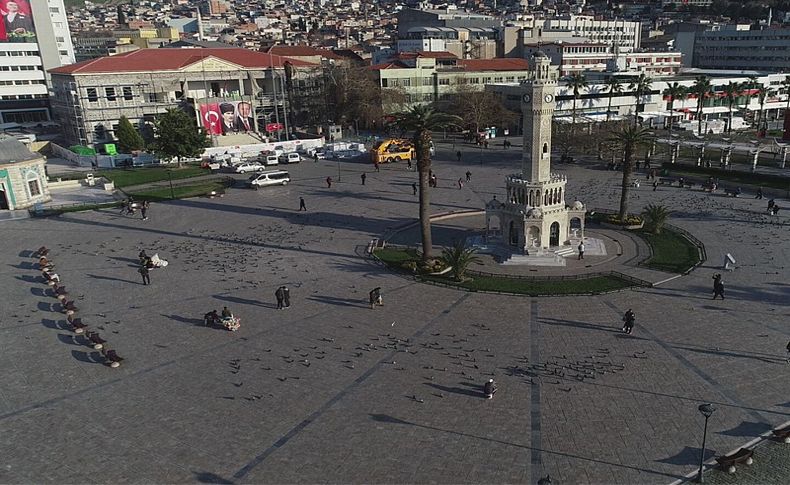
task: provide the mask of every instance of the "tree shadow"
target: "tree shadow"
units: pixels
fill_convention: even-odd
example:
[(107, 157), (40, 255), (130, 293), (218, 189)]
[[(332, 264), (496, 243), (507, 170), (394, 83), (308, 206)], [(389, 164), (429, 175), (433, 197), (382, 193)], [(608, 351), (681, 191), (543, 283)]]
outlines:
[(464, 388), (460, 387), (450, 387), (428, 382), (424, 382), (423, 384), (441, 391), (445, 392), (458, 394), (472, 397), (481, 398), (485, 398), (485, 396), (482, 392)]
[(744, 437), (757, 437), (772, 429), (771, 425), (764, 423), (743, 421), (735, 427), (727, 431), (723, 431), (716, 433), (725, 436)]
[(545, 324), (555, 326), (566, 326), (576, 328), (601, 331), (613, 333), (620, 333), (620, 328), (616, 328), (608, 326), (597, 325), (584, 322), (541, 317), (538, 321)]
[(118, 278), (103, 276), (90, 274), (86, 274), (89, 278), (96, 279), (100, 280), (113, 281), (128, 283), (137, 285), (138, 284), (143, 284), (141, 283), (136, 281)]
[(195, 476), (195, 480), (199, 483), (203, 483), (225, 485), (231, 485), (235, 482), (233, 482), (213, 473), (207, 472), (198, 472), (192, 471)]
[(703, 349), (679, 345), (672, 348), (686, 350), (693, 352), (710, 355), (714, 355), (726, 357), (730, 357), (756, 360), (762, 362), (774, 364), (785, 364), (785, 359), (780, 357), (772, 358), (764, 357), (756, 355), (748, 355), (744, 353), (733, 352), (720, 349), (715, 350), (707, 349)]
[(366, 303), (366, 300), (358, 299), (350, 299), (335, 297), (328, 296), (314, 295), (306, 299), (316, 301), (321, 303), (339, 306), (344, 306), (365, 308), (369, 308), (369, 303)]
[[(660, 460), (656, 460), (657, 462), (682, 466), (699, 465), (700, 457), (701, 448), (691, 447), (687, 446), (677, 454)], [(715, 456), (715, 450), (706, 447), (703, 461), (707, 461)]]

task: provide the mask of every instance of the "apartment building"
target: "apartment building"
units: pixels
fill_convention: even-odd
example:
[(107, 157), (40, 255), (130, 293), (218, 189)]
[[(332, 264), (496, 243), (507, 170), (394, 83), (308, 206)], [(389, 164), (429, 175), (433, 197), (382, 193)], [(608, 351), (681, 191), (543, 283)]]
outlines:
[(86, 61), (50, 70), (54, 93), (52, 103), (53, 112), (69, 143), (91, 146), (113, 141), (121, 115), (125, 116), (141, 130), (147, 129), (157, 115), (171, 108), (186, 108), (194, 112), (197, 121), (213, 136), (220, 136), (231, 131), (265, 133), (270, 125), (287, 124), (289, 109), (287, 83), (297, 84), (302, 74), (308, 77), (317, 66), (299, 60), (236, 48), (173, 49), (142, 49), (128, 53)]
[[(446, 99), (456, 94), (459, 85), (466, 85), (482, 91), (487, 83), (519, 83), (528, 77), (528, 64), (525, 59), (509, 58), (483, 59), (460, 59), (452, 53), (444, 52), (418, 52), (416, 53), (402, 53), (389, 62), (371, 66), (369, 69), (382, 90), (391, 89), (403, 92), (406, 104), (416, 104), (431, 103)], [(390, 107), (384, 106), (384, 112), (388, 111)]]
[(12, 31), (3, 30), (0, 34), (0, 123), (13, 123), (27, 125), (34, 125), (50, 121), (48, 79), (47, 70), (74, 62), (74, 54), (63, 0), (16, 0), (17, 9), (13, 19), (17, 28)]
[(524, 46), (524, 56), (528, 58), (539, 50), (545, 53), (551, 59), (553, 64), (558, 65), (561, 76), (567, 76), (575, 73), (617, 71), (642, 71), (652, 76), (665, 76), (677, 73), (682, 65), (682, 54), (678, 52), (638, 52), (620, 53), (612, 50), (609, 44), (595, 43), (554, 42), (537, 46)]
[(768, 72), (790, 72), (790, 28), (767, 28), (760, 30), (750, 30), (748, 25), (727, 25), (716, 29), (696, 33), (693, 46), (693, 63), (694, 67), (705, 69), (727, 69), (752, 70)]

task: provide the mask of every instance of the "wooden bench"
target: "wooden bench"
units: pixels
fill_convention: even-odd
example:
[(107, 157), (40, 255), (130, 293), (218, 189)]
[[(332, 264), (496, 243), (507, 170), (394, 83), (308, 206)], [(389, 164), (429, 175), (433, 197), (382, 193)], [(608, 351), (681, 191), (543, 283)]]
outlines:
[(74, 301), (67, 301), (62, 303), (62, 308), (63, 312), (70, 316), (77, 312), (78, 310), (74, 303)]
[(50, 250), (44, 246), (43, 246), (39, 248), (33, 253), (33, 257), (40, 257), (47, 256)]
[(54, 292), (57, 299), (62, 301), (65, 300), (68, 293), (66, 290), (66, 287), (55, 283), (53, 287)]
[(716, 461), (729, 473), (735, 473), (736, 469), (735, 465), (743, 463), (750, 466), (753, 462), (753, 450), (750, 450), (743, 448), (732, 454), (716, 458)]
[(80, 334), (84, 332), (85, 328), (87, 328), (86, 324), (82, 323), (81, 318), (74, 318), (71, 314), (67, 318), (68, 323), (76, 334)]
[(86, 332), (86, 336), (93, 345), (94, 350), (101, 350), (106, 341), (99, 336), (98, 332), (92, 331)]
[(125, 360), (118, 355), (115, 350), (105, 348), (101, 350), (102, 354), (108, 362), (110, 367), (115, 368), (119, 367), (121, 362)]
[(60, 278), (58, 274), (54, 273), (51, 272), (47, 270), (43, 270), (42, 272), (42, 276), (45, 280), (49, 286), (53, 286), (60, 282)]
[(774, 437), (781, 440), (785, 443), (790, 443), (790, 425), (783, 428), (777, 429), (772, 430)]

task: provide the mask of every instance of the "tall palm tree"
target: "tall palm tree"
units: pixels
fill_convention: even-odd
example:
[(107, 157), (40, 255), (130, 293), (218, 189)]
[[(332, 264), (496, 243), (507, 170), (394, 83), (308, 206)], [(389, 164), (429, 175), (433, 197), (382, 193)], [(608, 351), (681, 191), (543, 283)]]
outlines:
[(636, 125), (638, 121), (639, 104), (643, 101), (644, 96), (650, 92), (652, 85), (652, 78), (643, 73), (641, 73), (638, 77), (629, 83), (629, 87), (634, 93), (636, 100), (636, 108), (634, 118), (634, 124)]
[(417, 167), (419, 174), (419, 214), (421, 226), (422, 246), (422, 262), (427, 263), (432, 260), (432, 243), (430, 211), (429, 176), (431, 167), (430, 148), (432, 137), (432, 131), (441, 130), (460, 125), (462, 121), (460, 117), (437, 111), (428, 106), (417, 105), (395, 115), (396, 125), (405, 132), (410, 131), (414, 132), (412, 139), (417, 159)]
[(764, 116), (764, 107), (768, 97), (775, 95), (776, 91), (770, 88), (761, 88), (758, 93), (757, 96), (759, 104), (759, 108), (757, 118), (757, 129), (758, 133), (763, 128), (763, 124), (767, 126), (767, 122)]
[(619, 213), (619, 217), (620, 221), (625, 221), (628, 213), (628, 198), (631, 186), (631, 176), (633, 171), (634, 157), (639, 146), (649, 143), (652, 139), (652, 135), (647, 129), (631, 125), (624, 127), (612, 135), (611, 141), (623, 150), (623, 174), (621, 188), (621, 195)]
[(685, 99), (687, 96), (687, 88), (675, 82), (673, 84), (668, 86), (663, 92), (663, 96), (669, 98), (669, 109), (670, 115), (668, 131), (670, 139), (672, 134), (673, 124), (674, 102), (679, 99)]
[(606, 117), (606, 121), (609, 122), (610, 120), (612, 100), (615, 94), (619, 94), (623, 92), (623, 85), (617, 78), (613, 76), (608, 76), (604, 82), (606, 91), (608, 92), (608, 104)]
[(574, 73), (566, 78), (567, 87), (571, 89), (573, 94), (572, 119), (572, 131), (575, 131), (577, 115), (577, 102), (580, 97), (582, 89), (586, 89), (589, 85), (585, 75), (581, 73)]
[(702, 136), (702, 116), (705, 99), (711, 96), (712, 85), (709, 77), (702, 75), (695, 77), (695, 83), (691, 88), (690, 93), (693, 94), (697, 97), (697, 112), (696, 114), (698, 122), (698, 134)]
[(748, 85), (739, 83), (733, 83), (731, 80), (723, 89), (724, 96), (728, 105), (728, 122), (727, 131), (730, 135), (732, 131), (733, 107), (739, 96), (744, 88), (748, 88)]

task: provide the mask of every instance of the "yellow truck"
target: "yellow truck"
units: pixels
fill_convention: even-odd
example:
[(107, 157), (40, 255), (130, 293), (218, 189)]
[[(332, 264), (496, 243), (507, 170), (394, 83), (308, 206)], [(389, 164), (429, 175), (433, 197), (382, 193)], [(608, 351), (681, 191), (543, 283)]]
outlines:
[(371, 160), (374, 164), (378, 164), (411, 160), (415, 159), (415, 152), (411, 141), (404, 139), (396, 139), (392, 138), (379, 141), (371, 150)]

